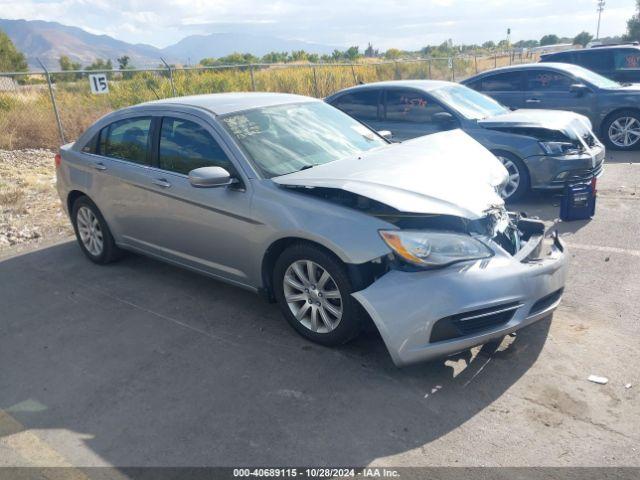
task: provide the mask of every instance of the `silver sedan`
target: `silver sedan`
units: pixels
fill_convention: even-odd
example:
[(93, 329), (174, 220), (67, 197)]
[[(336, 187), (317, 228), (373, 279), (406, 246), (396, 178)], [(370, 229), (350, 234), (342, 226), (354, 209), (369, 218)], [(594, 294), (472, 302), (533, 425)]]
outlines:
[(63, 146), (56, 158), (58, 191), (75, 229), (80, 248), (90, 260), (102, 265), (115, 260), (126, 250), (142, 253), (262, 294), (268, 300), (278, 302), (286, 320), (302, 337), (326, 345), (339, 345), (356, 337), (366, 322), (374, 322), (397, 366), (457, 352), (505, 335), (550, 314), (560, 302), (565, 279), (565, 256), (559, 238), (546, 233), (543, 224), (507, 213), (498, 192), (508, 177), (505, 168), (491, 153), (459, 129), (391, 145), (382, 136), (326, 103), (302, 96), (260, 93), (237, 93), (185, 97), (147, 103), (114, 112), (97, 121), (74, 143)]

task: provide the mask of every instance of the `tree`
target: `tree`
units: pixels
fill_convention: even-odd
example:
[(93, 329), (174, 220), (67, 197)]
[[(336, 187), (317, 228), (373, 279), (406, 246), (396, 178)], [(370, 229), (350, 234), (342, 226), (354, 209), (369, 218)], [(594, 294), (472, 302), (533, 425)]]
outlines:
[(17, 50), (10, 38), (2, 31), (0, 31), (0, 71), (8, 72), (15, 71), (26, 71), (28, 67), (25, 57), (21, 52)]
[(368, 45), (366, 49), (365, 48), (364, 56), (370, 58), (376, 57), (379, 55), (379, 51), (376, 49), (374, 49), (371, 43), (368, 43)]
[(344, 54), (342, 51), (335, 49), (334, 50), (331, 55), (333, 61), (339, 61), (344, 58)]
[(390, 60), (394, 60), (399, 58), (402, 56), (402, 52), (398, 49), (394, 48), (389, 48), (385, 53), (385, 58)]
[(357, 59), (360, 55), (358, 46), (350, 46), (345, 52), (345, 56), (351, 61), (353, 61)]
[(109, 59), (105, 61), (106, 60), (100, 59), (96, 59), (95, 61), (85, 68), (86, 71), (105, 70), (112, 70), (113, 68), (112, 61)]
[(500, 40), (498, 44), (497, 43), (497, 48), (501, 50), (507, 50), (511, 48), (510, 42), (508, 40), (504, 39), (505, 40)]
[(636, 0), (636, 6), (637, 10), (635, 14), (627, 21), (627, 32), (623, 37), (624, 41), (640, 41), (640, 0)]
[(493, 48), (494, 50), (496, 46), (495, 42), (491, 41), (487, 41), (482, 44), (482, 48), (492, 50)]
[[(81, 70), (81, 64), (78, 62), (73, 62), (68, 56), (64, 55), (59, 58), (60, 69), (64, 71)], [(60, 80), (71, 81), (80, 79), (82, 74), (78, 73), (70, 73), (68, 74), (64, 74), (59, 76)]]
[(583, 31), (574, 37), (573, 42), (574, 45), (580, 45), (584, 47), (595, 38), (591, 34), (586, 31)]
[(120, 70), (125, 70), (132, 67), (129, 66), (130, 58), (130, 57), (126, 55), (122, 55), (124, 56), (117, 58), (118, 65)]
[(284, 51), (285, 52), (277, 52), (273, 51), (266, 54), (262, 57), (262, 62), (267, 63), (282, 63), (286, 62), (289, 56), (288, 52)]
[(303, 50), (294, 51), (296, 50), (292, 51), (290, 57), (291, 61), (296, 62), (307, 61), (308, 59), (308, 53)]
[(544, 35), (540, 40), (540, 45), (543, 46), (548, 45), (552, 45), (560, 43), (560, 39), (557, 35), (553, 34), (547, 34), (549, 35)]

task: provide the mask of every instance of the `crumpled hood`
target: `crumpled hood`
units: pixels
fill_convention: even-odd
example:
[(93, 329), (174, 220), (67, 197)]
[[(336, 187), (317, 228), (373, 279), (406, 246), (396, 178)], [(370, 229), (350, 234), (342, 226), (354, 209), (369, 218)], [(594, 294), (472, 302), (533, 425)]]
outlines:
[(496, 187), (506, 180), (507, 174), (506, 170), (493, 154), (461, 130), (454, 130), (421, 137), (401, 143), (392, 144), (364, 153), (359, 156), (342, 159), (297, 172), (273, 178), (277, 184), (292, 186), (336, 188), (367, 197), (406, 213), (453, 215), (470, 219), (482, 218), (488, 209), (504, 206), (504, 202), (496, 192)]
[(487, 128), (542, 128), (550, 130), (556, 130), (561, 132), (568, 137), (576, 140), (588, 133), (592, 128), (591, 122), (587, 117), (573, 112), (554, 110), (530, 109), (520, 109), (480, 120), (479, 119), (478, 124)]

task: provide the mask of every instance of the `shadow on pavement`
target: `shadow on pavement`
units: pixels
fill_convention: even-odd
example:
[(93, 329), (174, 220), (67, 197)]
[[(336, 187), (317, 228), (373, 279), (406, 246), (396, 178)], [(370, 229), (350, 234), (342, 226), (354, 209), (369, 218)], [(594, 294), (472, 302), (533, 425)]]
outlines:
[(489, 346), (473, 358), (468, 352), (453, 358), (398, 369), (393, 366), (379, 337), (371, 334), (338, 350), (327, 349), (304, 341), (289, 328), (274, 305), (265, 304), (256, 295), (134, 254), (111, 266), (101, 267), (89, 263), (72, 242), (0, 261), (0, 301), (4, 309), (0, 323), (0, 406), (27, 429), (40, 429), (47, 432), (47, 443), (73, 464), (109, 464), (117, 466), (300, 465), (364, 465), (378, 458), (422, 447), (458, 427), (495, 401), (532, 366), (544, 346), (551, 319), (543, 320), (505, 340), (497, 353)]

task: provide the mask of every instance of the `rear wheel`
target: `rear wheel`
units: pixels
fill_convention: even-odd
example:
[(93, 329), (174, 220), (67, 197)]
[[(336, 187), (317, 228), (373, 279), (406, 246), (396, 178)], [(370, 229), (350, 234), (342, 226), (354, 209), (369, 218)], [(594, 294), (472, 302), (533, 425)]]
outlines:
[(508, 173), (508, 180), (500, 192), (501, 197), (506, 201), (514, 201), (520, 199), (528, 190), (530, 181), (528, 171), (522, 160), (514, 155), (507, 152), (493, 152), (506, 169)]
[(632, 150), (640, 146), (640, 113), (632, 110), (625, 110), (616, 113), (607, 118), (603, 125), (603, 137), (608, 147), (619, 150)]
[(273, 282), (276, 298), (283, 314), (289, 323), (299, 334), (315, 342), (330, 346), (340, 345), (352, 339), (360, 333), (362, 325), (361, 314), (356, 300), (351, 297), (353, 288), (345, 267), (339, 260), (321, 249), (307, 244), (297, 244), (286, 249), (276, 261)]
[(121, 254), (121, 250), (116, 246), (112, 235), (104, 218), (95, 204), (88, 197), (84, 196), (79, 198), (73, 203), (71, 216), (77, 240), (84, 254), (92, 261), (99, 264), (107, 264), (119, 258)]

